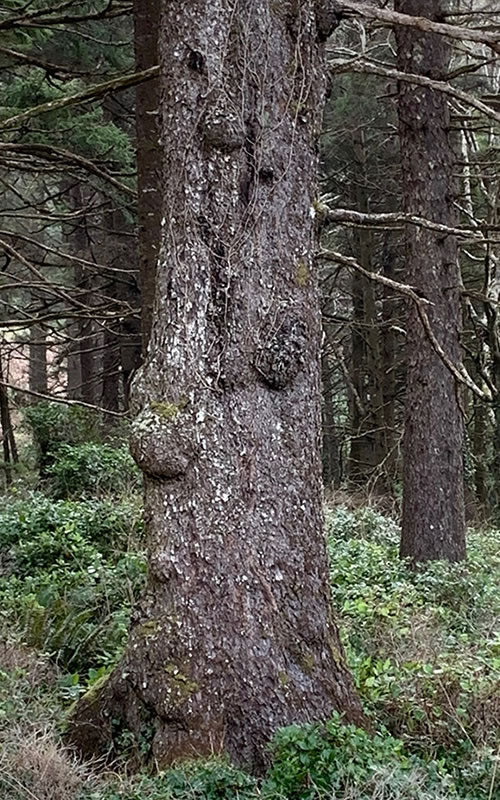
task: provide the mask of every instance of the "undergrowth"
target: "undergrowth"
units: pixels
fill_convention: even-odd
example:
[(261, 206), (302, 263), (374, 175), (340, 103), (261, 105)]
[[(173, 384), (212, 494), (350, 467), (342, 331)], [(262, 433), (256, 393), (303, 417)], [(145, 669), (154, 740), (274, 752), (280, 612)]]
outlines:
[(123, 650), (131, 608), (144, 585), (145, 573), (139, 500), (135, 497), (59, 500), (37, 492), (24, 496), (13, 493), (0, 512), (0, 621), (3, 643), (0, 647), (0, 799), (18, 800), (280, 800), (498, 800), (500, 796), (500, 766), (498, 762), (500, 645), (499, 618), (500, 531), (490, 529), (469, 534), (469, 560), (463, 565), (433, 564), (413, 573), (397, 557), (399, 529), (394, 521), (369, 508), (338, 507), (327, 511), (332, 590), (348, 659), (374, 733), (343, 725), (337, 715), (325, 724), (294, 726), (279, 731), (270, 747), (272, 765), (264, 780), (258, 780), (220, 760), (186, 764), (157, 775), (106, 774), (92, 766), (81, 766), (59, 743), (66, 708), (113, 667)]

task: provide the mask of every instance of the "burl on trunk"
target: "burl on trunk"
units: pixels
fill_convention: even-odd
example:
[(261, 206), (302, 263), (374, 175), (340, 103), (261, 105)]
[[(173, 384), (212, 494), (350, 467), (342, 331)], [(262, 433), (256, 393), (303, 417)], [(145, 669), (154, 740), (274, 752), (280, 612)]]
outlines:
[(266, 764), (266, 744), (278, 726), (324, 718), (339, 708), (349, 721), (363, 722), (363, 714), (344, 661), (338, 633), (331, 617), (326, 550), (323, 532), (320, 453), (320, 319), (314, 255), (315, 180), (324, 91), (323, 41), (328, 32), (328, 16), (311, 0), (273, 3), (268, 0), (172, 0), (164, 5), (160, 41), (162, 69), (163, 219), (152, 336), (146, 363), (134, 386), (133, 454), (144, 472), (150, 572), (147, 592), (135, 614), (126, 654), (107, 684), (82, 702), (73, 720), (72, 737), (87, 753), (103, 749), (115, 730), (148, 731), (150, 755), (163, 765), (179, 758), (223, 753), (257, 771)]

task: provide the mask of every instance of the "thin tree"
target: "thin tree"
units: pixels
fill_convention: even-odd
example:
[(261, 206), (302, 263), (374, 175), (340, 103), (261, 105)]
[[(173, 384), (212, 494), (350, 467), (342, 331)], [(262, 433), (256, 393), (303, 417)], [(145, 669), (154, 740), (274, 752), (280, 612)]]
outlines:
[(144, 747), (145, 731), (150, 732), (150, 756), (161, 765), (185, 757), (223, 753), (259, 772), (266, 765), (266, 744), (278, 726), (327, 718), (335, 708), (360, 724), (364, 719), (331, 614), (322, 513), (320, 442), (320, 318), (314, 254), (314, 213), (317, 146), (325, 88), (324, 41), (333, 22), (312, 0), (292, 4), (253, 0), (177, 0), (164, 4), (160, 40), (162, 71), (162, 136), (165, 171), (162, 237), (152, 334), (147, 361), (134, 383), (135, 420), (132, 449), (145, 475), (145, 499), (150, 558), (148, 590), (135, 614), (126, 656), (106, 684), (79, 703), (70, 734), (86, 754), (107, 749), (114, 733), (128, 729)]
[[(405, 407), (403, 525), (400, 553), (414, 562), (436, 559), (461, 560), (466, 554), (465, 533), (463, 456), (464, 422), (460, 398), (460, 387), (436, 351), (419, 320), (416, 306), (412, 304), (407, 315), (407, 387)], [(450, 135), (450, 116), (448, 102), (444, 94), (430, 88), (417, 86), (401, 81), (399, 85), (399, 126), (405, 211), (451, 227), (458, 225), (454, 209), (455, 189), (453, 174), (455, 157)], [(456, 237), (409, 225), (406, 230), (407, 281), (431, 302), (428, 313), (434, 333), (446, 354), (455, 364), (460, 363), (460, 331), (461, 325), (460, 278)], [(398, 70), (442, 80), (447, 76), (450, 58), (450, 48), (444, 37), (408, 26), (396, 28)], [(443, 19), (446, 3), (439, 0), (395, 0), (395, 11), (436, 21)]]
[[(160, 87), (159, 77), (155, 77), (150, 80), (139, 84), (136, 89), (136, 102), (135, 107), (137, 142), (138, 202), (138, 216), (139, 226), (138, 247), (141, 294), (142, 349), (145, 354), (150, 337), (154, 302), (156, 265), (159, 253), (161, 213), (161, 194), (162, 152), (159, 141), (160, 131), (159, 119)], [(141, 71), (155, 66), (158, 62), (158, 32), (160, 17), (160, 0), (134, 0), (135, 58), (137, 71)]]

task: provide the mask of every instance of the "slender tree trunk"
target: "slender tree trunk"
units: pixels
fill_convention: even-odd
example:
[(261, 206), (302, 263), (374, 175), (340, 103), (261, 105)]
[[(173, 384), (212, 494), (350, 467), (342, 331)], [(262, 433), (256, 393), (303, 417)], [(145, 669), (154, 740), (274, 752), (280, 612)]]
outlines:
[(347, 470), (349, 481), (354, 485), (365, 485), (370, 463), (370, 454), (364, 427), (366, 415), (364, 383), (365, 377), (365, 350), (363, 330), (364, 306), (363, 277), (357, 272), (353, 272), (351, 280), (352, 310), (351, 339), (349, 412), (351, 435)]
[[(73, 342), (68, 355), (68, 389), (70, 397), (82, 400), (93, 405), (99, 397), (99, 382), (98, 363), (96, 355), (97, 340), (96, 331), (91, 309), (93, 305), (96, 276), (79, 263), (75, 268), (75, 284), (78, 291), (78, 300), (89, 309), (72, 327)], [(74, 254), (83, 259), (93, 261), (86, 216), (79, 216), (72, 226), (68, 226), (66, 234)], [(68, 194), (74, 210), (76, 211), (84, 208), (86, 204), (85, 187), (80, 185), (70, 187)]]
[(322, 355), (322, 384), (323, 388), (322, 421), (323, 444), (322, 449), (323, 479), (325, 487), (338, 487), (341, 481), (340, 452), (334, 408), (334, 394), (332, 378), (332, 368), (327, 353)]
[(67, 354), (67, 395), (69, 399), (76, 400), (82, 400), (82, 395), (81, 388), (82, 384), (81, 365), (79, 354), (80, 345), (78, 340), (79, 324), (72, 324), (69, 329), (69, 335), (73, 339), (68, 343)]
[[(99, 373), (96, 355), (97, 338), (90, 309), (93, 301), (92, 283), (95, 278), (85, 273), (84, 269), (77, 268), (79, 272), (78, 287), (82, 292), (79, 299), (88, 307), (88, 315), (79, 322), (79, 352), (81, 383), (81, 397), (84, 402), (91, 404), (96, 404), (99, 378)], [(80, 257), (85, 257), (80, 249)]]
[(176, 0), (165, 3), (161, 42), (163, 85), (163, 141), (167, 181), (164, 186), (162, 255), (159, 260), (153, 333), (146, 365), (134, 382), (135, 421), (132, 449), (145, 474), (145, 499), (150, 551), (149, 587), (136, 614), (124, 660), (103, 689), (82, 701), (72, 726), (73, 739), (88, 753), (107, 746), (106, 737), (122, 726), (139, 736), (146, 726), (152, 733), (151, 756), (162, 765), (179, 758), (223, 753), (259, 772), (267, 761), (266, 743), (278, 726), (328, 717), (335, 708), (345, 712), (345, 720), (365, 721), (331, 616), (326, 549), (323, 532), (320, 445), (320, 317), (314, 253), (313, 201), (324, 88), (323, 50), (311, 0), (291, 5), (258, 0)]
[[(386, 489), (382, 465), (385, 457), (385, 431), (383, 387), (383, 370), (380, 329), (376, 306), (375, 288), (373, 282), (360, 275), (353, 276), (353, 337), (352, 368), (353, 384), (361, 401), (362, 413), (357, 402), (352, 402), (354, 437), (351, 442), (349, 479), (355, 484), (382, 490)], [(353, 188), (356, 207), (363, 212), (369, 212), (368, 177), (366, 173), (366, 150), (364, 130), (354, 133), (357, 178)], [(359, 228), (355, 237), (356, 256), (366, 270), (372, 271), (374, 242), (370, 231)]]
[(491, 437), (488, 420), (488, 410), (484, 402), (475, 397), (473, 398), (473, 418), (472, 445), (474, 460), (474, 483), (476, 499), (480, 506), (483, 513), (487, 511), (488, 507), (488, 466), (489, 462), (488, 451), (488, 444)]
[(11, 419), (7, 389), (2, 382), (4, 380), (3, 371), (2, 356), (0, 351), (0, 434), (2, 445), (4, 468), (5, 482), (8, 487), (12, 482), (12, 464), (17, 462), (17, 451)]
[[(408, 376), (405, 413), (403, 523), (401, 555), (410, 557), (414, 563), (434, 559), (462, 560), (466, 554), (465, 533), (463, 455), (464, 425), (457, 384), (454, 378), (435, 352), (425, 333), (414, 305), (408, 312), (407, 331)], [(443, 94), (401, 82), (399, 88), (399, 119), (405, 210), (440, 223), (455, 226), (453, 169), (454, 154), (450, 139), (450, 122), (447, 101)], [(407, 270), (406, 280), (431, 301), (428, 312), (434, 332), (448, 356), (457, 364), (461, 359), (459, 338), (461, 326), (460, 283), (455, 237), (441, 235), (409, 225), (406, 232)], [(424, 74), (438, 80), (446, 78), (451, 50), (443, 37), (400, 26), (396, 31), (399, 69), (412, 73)], [(445, 3), (438, 0), (395, 0), (395, 11), (438, 20), (445, 9)]]
[[(384, 439), (385, 461), (384, 470), (388, 490), (392, 495), (400, 468), (397, 441), (397, 432), (399, 421), (396, 408), (396, 401), (398, 393), (398, 374), (401, 370), (401, 363), (398, 364), (397, 353), (400, 349), (394, 329), (395, 322), (398, 318), (398, 309), (400, 302), (394, 295), (392, 290), (385, 287), (383, 296), (382, 317), (383, 334), (382, 339), (382, 387), (384, 414)], [(382, 264), (383, 274), (390, 279), (397, 279), (395, 267), (394, 249), (390, 239), (390, 234), (385, 235), (382, 253)]]
[(41, 325), (33, 324), (30, 330), (29, 357), (29, 388), (34, 391), (44, 394), (48, 393), (47, 368), (47, 353), (46, 332)]
[[(494, 398), (493, 407), (493, 418), (494, 422), (493, 427), (492, 443), (493, 457), (491, 467), (492, 480), (491, 499), (491, 507), (495, 510), (495, 514), (497, 518), (499, 517), (500, 501), (500, 398), (498, 395)], [(496, 387), (500, 386), (500, 352), (497, 350), (492, 359), (492, 371), (494, 378), (494, 384)], [(500, 341), (500, 337), (497, 342), (497, 348)]]
[[(150, 336), (154, 303), (156, 266), (159, 254), (161, 211), (162, 148), (159, 143), (160, 128), (159, 123), (160, 85), (159, 79), (154, 79), (138, 85), (136, 92), (136, 124), (137, 138), (139, 249), (139, 263), (142, 317), (142, 348), (145, 355)], [(135, 42), (136, 66), (137, 70), (143, 70), (158, 64), (158, 37), (161, 0), (134, 0)]]
[[(101, 407), (113, 411), (118, 411), (120, 406), (120, 345), (118, 336), (114, 329), (115, 325), (109, 322), (104, 329), (103, 338), (102, 369), (102, 384)], [(116, 297), (116, 287), (111, 287), (107, 290)], [(108, 425), (112, 419), (108, 414), (104, 424)]]

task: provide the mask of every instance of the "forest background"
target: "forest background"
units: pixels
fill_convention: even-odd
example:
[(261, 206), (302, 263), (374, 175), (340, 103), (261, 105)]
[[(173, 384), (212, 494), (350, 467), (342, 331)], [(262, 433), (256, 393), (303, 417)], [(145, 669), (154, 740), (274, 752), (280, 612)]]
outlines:
[[(333, 595), (357, 688), (379, 735), (331, 724), (283, 730), (274, 741), (274, 763), (263, 783), (219, 761), (160, 774), (119, 779), (78, 764), (59, 742), (67, 706), (106, 677), (124, 649), (131, 609), (146, 579), (139, 474), (127, 450), (129, 387), (145, 351), (151, 323), (161, 215), (161, 156), (158, 141), (157, 2), (27, 2), (12, 0), (1, 4), (0, 231), (0, 392), (3, 498), (0, 533), (3, 622), (0, 785), (6, 797), (64, 798), (281, 796), (286, 797), (495, 797), (497, 792), (499, 685), (498, 597), (500, 477), (500, 400), (498, 128), (500, 118), (498, 44), (500, 16), (494, 2), (452, 2), (440, 22), (455, 25), (447, 75), (422, 77), (447, 99), (455, 156), (451, 169), (453, 213), (442, 232), (455, 241), (460, 269), (460, 319), (436, 319), (426, 282), (416, 288), (408, 262), (408, 229), (443, 224), (406, 215), (398, 107), (405, 81), (397, 58), (391, 3), (339, 3), (339, 25), (327, 43), (330, 88), (321, 140), (320, 194), (314, 207), (321, 244), (318, 258), (322, 296), (323, 467)], [(450, 476), (463, 493), (468, 525), (468, 560), (454, 552), (416, 572), (398, 558), (403, 487), (404, 423), (416, 398), (407, 390), (409, 318), (427, 355), (454, 378), (451, 401), (459, 410), (466, 431), (459, 452), (461, 474)], [(139, 741), (121, 730), (120, 764), (135, 762), (148, 753), (148, 730)], [(460, 327), (461, 354), (452, 363), (435, 338), (441, 325)], [(416, 481), (411, 507), (431, 509), (427, 486), (443, 482), (427, 461), (425, 485)], [(423, 425), (417, 434), (432, 451), (441, 432)], [(306, 264), (297, 280), (308, 281)]]

